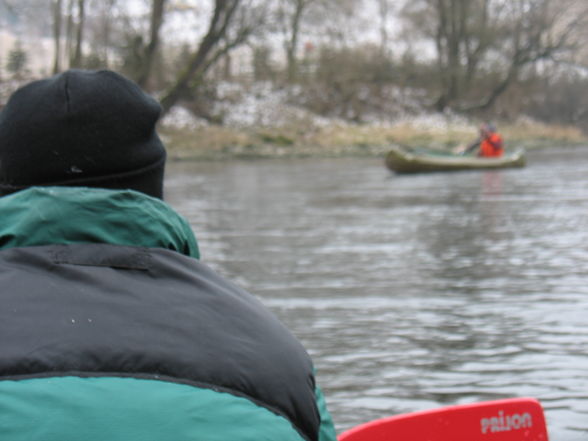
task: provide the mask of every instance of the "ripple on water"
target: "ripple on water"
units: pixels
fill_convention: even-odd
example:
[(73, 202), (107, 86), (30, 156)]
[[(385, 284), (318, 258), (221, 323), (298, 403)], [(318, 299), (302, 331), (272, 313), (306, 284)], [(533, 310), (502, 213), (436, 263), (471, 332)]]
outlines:
[(208, 164), (169, 164), (167, 200), (189, 219), (199, 239), (204, 261), (259, 297), (301, 339), (313, 357), (323, 389), (339, 430), (375, 418), (447, 405), (516, 396), (534, 396), (543, 402), (552, 441), (585, 441), (588, 437), (588, 319), (588, 246), (588, 181), (585, 177), (588, 161), (585, 149), (531, 153), (527, 168), (519, 170), (402, 176), (391, 175), (378, 160), (363, 159), (229, 162)]

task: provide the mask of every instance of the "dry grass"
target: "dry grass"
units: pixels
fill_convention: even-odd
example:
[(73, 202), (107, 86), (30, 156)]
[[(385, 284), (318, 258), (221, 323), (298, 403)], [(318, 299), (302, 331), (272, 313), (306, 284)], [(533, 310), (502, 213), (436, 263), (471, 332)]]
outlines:
[(588, 142), (585, 134), (578, 128), (571, 126), (548, 125), (529, 122), (506, 126), (503, 132), (506, 139), (517, 140), (523, 142), (527, 140), (536, 143), (540, 146), (552, 143), (569, 144), (582, 144)]
[[(325, 126), (288, 126), (277, 128), (249, 128), (241, 129), (217, 126), (206, 126), (195, 129), (175, 129), (164, 127), (160, 129), (160, 133), (169, 150), (170, 159), (223, 159), (235, 157), (256, 158), (261, 157), (332, 156), (375, 156), (384, 154), (391, 144), (419, 145), (437, 148), (449, 148), (471, 142), (477, 135), (476, 125), (451, 123), (445, 124), (420, 124), (416, 122), (408, 122), (385, 126), (340, 124), (335, 123)], [(529, 122), (513, 124), (501, 124), (499, 128), (508, 146), (521, 146), (528, 148), (573, 144), (588, 144), (587, 138), (579, 129), (572, 127), (547, 125)]]

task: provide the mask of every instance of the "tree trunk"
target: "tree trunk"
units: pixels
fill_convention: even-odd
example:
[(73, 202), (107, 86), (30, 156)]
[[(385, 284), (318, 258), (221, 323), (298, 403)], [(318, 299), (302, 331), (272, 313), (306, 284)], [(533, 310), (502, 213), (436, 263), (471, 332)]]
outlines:
[[(177, 102), (193, 81), (202, 77), (211, 64), (208, 59), (215, 48), (225, 35), (228, 27), (239, 4), (240, 0), (215, 0), (215, 8), (209, 26), (207, 33), (202, 40), (197, 50), (189, 59), (185, 69), (181, 71), (172, 87), (166, 92), (160, 101), (165, 115)], [(215, 60), (221, 55), (217, 53)]]
[(74, 8), (75, 0), (69, 0), (67, 7), (67, 19), (65, 31), (65, 56), (68, 67), (71, 65), (71, 61), (73, 57), (73, 52), (74, 26)]
[(76, 43), (74, 52), (73, 57), (71, 63), (71, 67), (77, 68), (82, 66), (82, 48), (84, 31), (85, 21), (85, 0), (78, 0), (78, 24), (76, 34)]
[(111, 45), (111, 41), (112, 21), (111, 11), (115, 4), (117, 0), (107, 0), (105, 7), (102, 12), (102, 36), (101, 40), (102, 50), (102, 57), (105, 67), (109, 68), (109, 49)]
[(287, 78), (289, 82), (294, 82), (297, 77), (298, 65), (297, 52), (301, 18), (304, 11), (308, 3), (307, 0), (295, 0), (295, 11), (291, 18), (290, 27), (290, 37), (286, 44), (287, 68)]
[(53, 13), (54, 21), (53, 25), (54, 45), (54, 54), (53, 73), (56, 74), (60, 72), (61, 62), (61, 40), (62, 4), (62, 0), (54, 0), (53, 5)]
[(488, 19), (487, 12), (488, 0), (480, 0), (472, 4), (470, 0), (435, 0), (435, 9), (437, 24), (437, 29), (435, 39), (439, 71), (440, 87), (439, 95), (435, 103), (435, 109), (441, 111), (458, 103), (468, 94), (477, 71), (481, 55), (487, 50), (489, 43), (486, 36)]
[(223, 57), (222, 70), (222, 76), (224, 80), (231, 80), (233, 76), (233, 66), (232, 59), (231, 55), (228, 53)]
[(385, 56), (388, 52), (389, 39), (388, 30), (388, 20), (390, 13), (390, 5), (389, 0), (380, 0), (378, 1), (380, 20), (380, 31), (379, 29), (380, 37), (380, 52)]
[(166, 0), (153, 0), (151, 13), (150, 26), (150, 35), (149, 42), (146, 46), (142, 57), (143, 61), (136, 81), (140, 86), (144, 88), (146, 87), (152, 70), (156, 52), (158, 48), (160, 39), (160, 32), (164, 19), (164, 13)]

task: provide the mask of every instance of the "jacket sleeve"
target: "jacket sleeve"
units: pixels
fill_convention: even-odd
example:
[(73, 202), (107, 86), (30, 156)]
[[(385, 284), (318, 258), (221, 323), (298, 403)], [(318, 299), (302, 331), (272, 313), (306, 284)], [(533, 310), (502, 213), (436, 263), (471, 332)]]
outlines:
[(329, 412), (327, 409), (325, 400), (324, 396), (320, 388), (317, 385), (315, 389), (315, 394), (318, 408), (321, 420), (319, 431), (319, 441), (337, 441), (337, 439), (333, 421)]

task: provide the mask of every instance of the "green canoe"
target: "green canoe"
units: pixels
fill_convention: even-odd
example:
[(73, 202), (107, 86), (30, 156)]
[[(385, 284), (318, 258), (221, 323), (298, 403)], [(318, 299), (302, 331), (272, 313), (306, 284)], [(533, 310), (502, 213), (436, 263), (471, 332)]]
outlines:
[(421, 148), (414, 148), (396, 145), (389, 152), (386, 157), (386, 166), (391, 170), (397, 173), (411, 173), (466, 170), (489, 169), (496, 169), (518, 167), (523, 167), (525, 164), (525, 155), (523, 150), (508, 152), (502, 157), (492, 158), (483, 158), (471, 155), (461, 155), (443, 151)]

